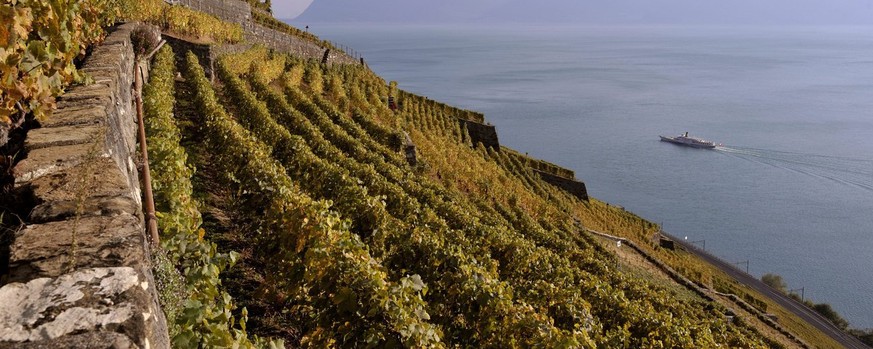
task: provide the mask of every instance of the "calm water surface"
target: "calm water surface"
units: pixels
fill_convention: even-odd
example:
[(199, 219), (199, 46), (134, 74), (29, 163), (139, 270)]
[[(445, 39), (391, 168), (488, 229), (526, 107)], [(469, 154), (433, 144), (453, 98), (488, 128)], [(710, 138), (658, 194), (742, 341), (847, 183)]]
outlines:
[[(783, 276), (791, 288), (805, 287), (805, 295), (819, 302), (829, 302), (856, 327), (873, 327), (873, 127), (873, 28), (640, 28), (352, 26), (311, 25), (314, 33), (357, 49), (376, 72), (386, 79), (399, 81), (403, 89), (458, 106), (483, 112), (497, 126), (502, 144), (573, 169), (594, 197), (622, 206), (654, 222), (662, 223), (666, 231), (695, 240), (705, 240), (707, 250), (729, 261), (748, 261), (751, 274), (776, 273)], [(687, 149), (658, 141), (658, 134), (674, 135), (684, 131), (725, 144), (716, 150)]]

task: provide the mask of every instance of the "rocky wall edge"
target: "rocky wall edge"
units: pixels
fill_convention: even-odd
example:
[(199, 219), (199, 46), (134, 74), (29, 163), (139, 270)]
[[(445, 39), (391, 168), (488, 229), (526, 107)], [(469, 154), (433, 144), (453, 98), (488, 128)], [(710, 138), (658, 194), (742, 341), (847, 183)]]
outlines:
[(72, 88), (58, 100), (58, 108), (51, 118), (29, 132), (25, 144), (27, 155), (13, 170), (16, 192), (31, 199), (35, 205), (26, 219), (28, 224), (16, 233), (9, 249), (8, 273), (0, 290), (0, 348), (166, 348), (170, 347), (166, 321), (160, 307), (151, 268), (150, 252), (144, 226), (138, 174), (135, 162), (137, 122), (132, 95), (134, 56), (129, 35), (137, 24), (124, 24), (114, 29), (104, 42), (93, 50), (82, 70), (94, 79), (92, 84)]

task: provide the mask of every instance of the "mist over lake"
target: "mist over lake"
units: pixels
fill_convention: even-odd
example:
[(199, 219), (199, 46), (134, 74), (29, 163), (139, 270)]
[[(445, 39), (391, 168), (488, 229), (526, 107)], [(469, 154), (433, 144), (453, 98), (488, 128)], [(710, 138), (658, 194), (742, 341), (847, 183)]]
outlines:
[[(663, 226), (666, 232), (693, 240), (705, 240), (706, 249), (730, 262), (749, 261), (749, 272), (757, 276), (767, 273), (782, 274), (790, 288), (804, 288), (806, 298), (831, 304), (855, 327), (873, 327), (873, 136), (873, 29), (864, 28), (558, 27), (332, 25), (316, 24), (310, 30), (324, 38), (355, 48), (377, 74), (400, 83), (400, 88), (454, 105), (486, 113), (486, 119), (497, 126), (502, 144), (575, 170), (593, 197), (623, 207)], [(685, 148), (659, 141), (658, 135), (675, 135), (684, 132), (723, 144), (714, 150)]]

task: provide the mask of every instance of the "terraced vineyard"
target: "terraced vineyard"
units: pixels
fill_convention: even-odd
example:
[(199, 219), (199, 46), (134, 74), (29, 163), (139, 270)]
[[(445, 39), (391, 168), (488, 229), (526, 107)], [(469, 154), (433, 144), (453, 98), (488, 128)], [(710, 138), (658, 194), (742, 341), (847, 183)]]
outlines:
[[(227, 272), (219, 286), (249, 311), (248, 333), (283, 339), (292, 346), (385, 347), (685, 347), (766, 347), (762, 337), (740, 322), (730, 323), (722, 307), (616, 270), (616, 257), (601, 247), (582, 227), (631, 231), (654, 228), (632, 218), (618, 219), (596, 202), (583, 202), (543, 182), (517, 155), (473, 144), (456, 119), (470, 113), (400, 91), (360, 65), (324, 65), (258, 49), (225, 57), (216, 65), (218, 80), (211, 84), (193, 54), (179, 60), (183, 80), (175, 91), (178, 118), (188, 166), (195, 168), (193, 195), (203, 202), (205, 239), (218, 241), (219, 250), (239, 250), (240, 263)], [(401, 150), (407, 135), (416, 146), (418, 162), (410, 166)], [(387, 96), (399, 97), (397, 110), (388, 109)], [(156, 70), (173, 68), (168, 65), (156, 65)]]
[[(482, 113), (460, 109), (401, 90), (361, 65), (308, 61), (261, 47), (222, 57), (212, 68), (210, 81), (196, 56), (166, 46), (155, 56), (143, 95), (154, 193), (161, 233), (160, 246), (152, 245), (155, 278), (173, 347), (401, 347), (586, 348), (839, 347), (838, 343), (765, 297), (684, 251), (662, 249), (653, 238), (659, 227), (621, 209), (593, 199), (583, 200), (541, 180), (542, 173), (569, 179), (573, 172), (505, 147), (486, 148), (467, 132), (467, 125), (485, 123)], [(90, 46), (102, 40), (104, 27), (123, 19), (149, 22), (178, 37), (174, 44), (189, 47), (212, 43), (236, 43), (218, 49), (235, 51), (247, 46), (248, 20), (234, 24), (200, 11), (164, 1), (30, 0), (2, 5), (7, 25), (8, 80), (0, 88), (0, 144), (10, 135), (20, 144), (25, 130), (46, 119), (66, 86), (90, 81), (75, 68)], [(293, 35), (319, 49), (335, 49), (323, 40), (271, 18), (269, 1), (252, 1), (251, 21)], [(11, 142), (0, 159), (0, 187), (13, 185), (10, 168), (26, 156)], [(13, 233), (4, 223), (18, 217), (3, 210), (0, 220), (0, 259), (7, 258)], [(614, 243), (618, 238), (631, 242), (633, 250)]]

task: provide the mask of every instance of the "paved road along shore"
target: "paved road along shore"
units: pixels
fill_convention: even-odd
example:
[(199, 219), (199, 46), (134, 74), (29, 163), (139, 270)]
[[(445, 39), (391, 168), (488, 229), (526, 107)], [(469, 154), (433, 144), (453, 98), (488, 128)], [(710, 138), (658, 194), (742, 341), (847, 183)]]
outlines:
[(831, 337), (846, 348), (857, 349), (872, 349), (856, 338), (841, 330), (821, 315), (803, 304), (772, 288), (753, 276), (737, 268), (733, 265), (716, 257), (692, 244), (662, 232), (662, 234), (681, 245), (688, 251), (715, 266), (747, 287), (751, 288), (766, 296)]

